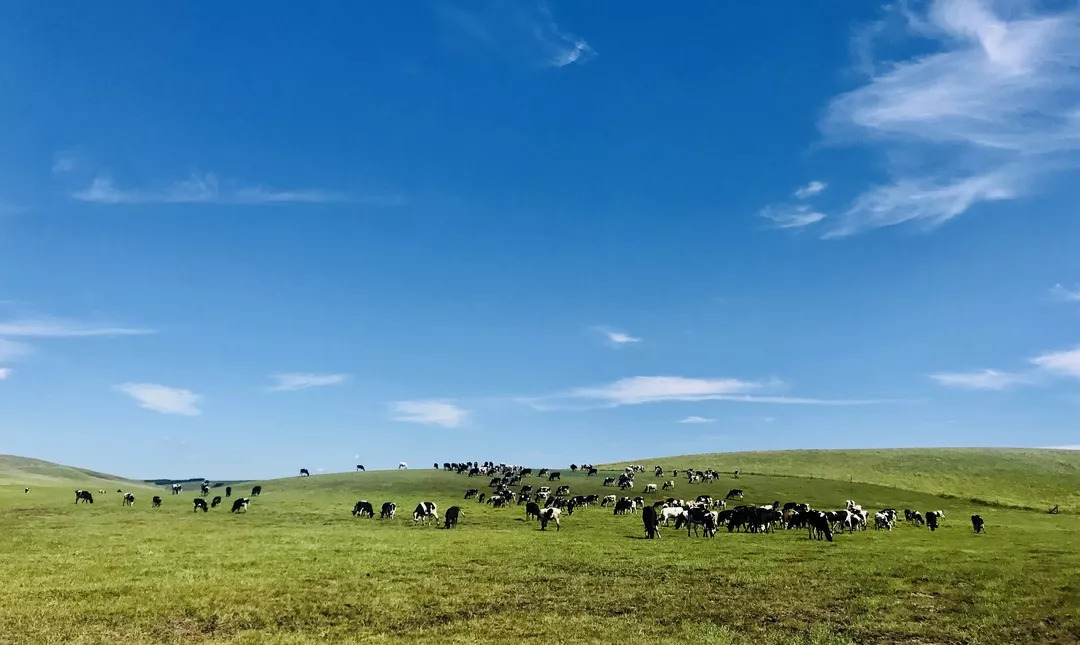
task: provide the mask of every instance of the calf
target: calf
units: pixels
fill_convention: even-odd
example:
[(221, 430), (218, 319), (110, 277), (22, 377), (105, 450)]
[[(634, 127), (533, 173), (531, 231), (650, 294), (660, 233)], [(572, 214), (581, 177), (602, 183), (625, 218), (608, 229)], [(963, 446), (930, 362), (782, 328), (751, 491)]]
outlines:
[(363, 500), (359, 500), (354, 506), (352, 510), (352, 515), (355, 517), (366, 517), (370, 519), (374, 517), (373, 506), (369, 501)]
[(645, 534), (647, 539), (657, 539), (661, 538), (656, 510), (652, 506), (647, 506), (642, 509), (642, 516)]
[(446, 510), (444, 521), (445, 519), (444, 529), (451, 529), (456, 527), (458, 523), (461, 510), (458, 506), (453, 506)]
[(539, 516), (541, 524), (541, 530), (545, 530), (549, 522), (554, 521), (557, 528), (557, 533), (561, 528), (560, 522), (559, 520), (561, 512), (558, 508), (553, 507), (549, 508), (546, 508), (539, 512)]
[(76, 505), (81, 501), (81, 502), (93, 504), (93, 497), (90, 491), (86, 490), (76, 490), (75, 494), (76, 496)]
[(971, 518), (972, 525), (975, 533), (984, 533), (984, 521), (979, 514), (973, 514)]
[(193, 501), (193, 511), (196, 512), (199, 510), (206, 512), (208, 511), (208, 506), (206, 500), (201, 498), (195, 498)]
[(131, 493), (124, 493), (122, 504), (125, 506), (133, 506), (135, 502), (135, 496)]
[(725, 498), (725, 500), (736, 499), (734, 498), (743, 499), (744, 495), (744, 491), (741, 489), (730, 489)]
[(239, 513), (242, 509), (245, 513), (250, 503), (250, 498), (237, 498), (233, 503), (231, 509), (231, 513)]
[(256, 497), (261, 495), (261, 491), (262, 491), (261, 485), (255, 485), (257, 486), (253, 486), (251, 493), (251, 497)]
[(211, 504), (211, 508), (216, 508), (217, 505), (221, 504), (222, 500), (222, 496), (216, 496), (212, 499)]
[(437, 523), (439, 519), (437, 512), (437, 507), (435, 503), (431, 502), (422, 501), (415, 507), (413, 515), (414, 523), (419, 522), (426, 524), (428, 519), (433, 518)]
[(380, 519), (384, 519), (393, 520), (396, 512), (396, 503), (392, 502), (384, 502), (381, 508)]
[(162, 498), (159, 496), (153, 496), (152, 501), (152, 507), (156, 508), (161, 506), (162, 502)]

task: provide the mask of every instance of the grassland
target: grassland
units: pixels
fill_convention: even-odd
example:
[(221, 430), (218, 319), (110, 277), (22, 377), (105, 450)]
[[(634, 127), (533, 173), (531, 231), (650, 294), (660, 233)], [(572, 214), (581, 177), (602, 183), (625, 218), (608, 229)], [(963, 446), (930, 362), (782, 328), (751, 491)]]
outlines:
[[(561, 532), (539, 532), (518, 507), (500, 510), (460, 499), (466, 487), (484, 488), (487, 482), (432, 470), (338, 474), (260, 482), (265, 490), (244, 516), (219, 508), (205, 514), (192, 512), (192, 493), (165, 497), (163, 508), (149, 508), (150, 489), (131, 487), (139, 498), (135, 508), (122, 508), (118, 494), (107, 493), (92, 506), (73, 504), (74, 481), (58, 476), (24, 494), (17, 467), (0, 474), (0, 633), (0, 643), (436, 643), (674, 642), (715, 643), (1080, 643), (1080, 517), (983, 506), (974, 508), (987, 519), (987, 535), (974, 535), (967, 520), (973, 504), (918, 491), (832, 479), (744, 474), (738, 482), (752, 502), (794, 499), (831, 509), (850, 497), (869, 507), (943, 508), (950, 520), (936, 533), (901, 524), (895, 531), (840, 535), (834, 543), (810, 541), (802, 530), (762, 535), (720, 533), (715, 539), (691, 538), (668, 529), (660, 541), (643, 540), (638, 516), (614, 517), (609, 509), (591, 508), (565, 519)], [(408, 512), (422, 498), (465, 509), (461, 527), (452, 531), (413, 525)], [(348, 512), (357, 499), (398, 502), (400, 515), (394, 522), (354, 519)], [(562, 471), (574, 493), (608, 492), (597, 479)], [(691, 485), (678, 481), (679, 495), (722, 494), (733, 482)]]

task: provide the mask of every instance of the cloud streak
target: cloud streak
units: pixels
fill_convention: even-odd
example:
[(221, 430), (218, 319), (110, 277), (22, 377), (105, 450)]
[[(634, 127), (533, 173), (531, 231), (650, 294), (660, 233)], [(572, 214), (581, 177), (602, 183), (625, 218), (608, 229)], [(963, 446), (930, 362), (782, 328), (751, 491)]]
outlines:
[[(1040, 179), (1063, 168), (1076, 168), (1080, 141), (1080, 76), (1075, 71), (1080, 58), (1080, 10), (1048, 14), (1012, 11), (1008, 17), (994, 12), (1003, 5), (975, 0), (934, 0), (924, 12), (912, 12), (904, 2), (906, 36), (919, 42), (922, 53), (899, 60), (866, 60), (870, 77), (863, 86), (835, 98), (827, 108), (821, 128), (832, 141), (864, 144), (885, 153), (892, 182), (866, 189), (841, 216), (825, 237), (842, 237), (871, 229), (916, 221), (930, 228), (960, 216), (979, 204), (1016, 198), (1034, 189)], [(885, 32), (883, 21), (873, 32)]]
[(390, 404), (391, 419), (396, 421), (438, 426), (446, 428), (458, 428), (463, 424), (469, 413), (448, 400), (428, 399), (430, 400), (415, 400), (397, 401)]
[(625, 332), (607, 327), (601, 326), (594, 329), (603, 335), (607, 343), (616, 348), (625, 345), (642, 342), (643, 338), (635, 337)]
[(1050, 296), (1055, 300), (1062, 302), (1080, 302), (1080, 285), (1074, 286), (1072, 289), (1061, 284), (1055, 284), (1050, 290)]
[(824, 191), (827, 187), (826, 183), (818, 180), (814, 180), (803, 186), (798, 188), (794, 193), (794, 197), (801, 200), (804, 200), (817, 195)]
[(813, 209), (808, 205), (800, 204), (798, 205), (773, 205), (765, 207), (759, 212), (759, 216), (772, 222), (776, 228), (785, 229), (795, 229), (805, 227), (816, 223), (826, 218), (825, 214)]
[(70, 338), (81, 337), (146, 335), (155, 333), (153, 329), (126, 327), (108, 326), (98, 326), (58, 319), (25, 319), (0, 322), (0, 337)]
[(136, 400), (141, 407), (165, 414), (171, 414), (189, 416), (197, 416), (201, 414), (201, 410), (197, 406), (202, 397), (189, 390), (148, 383), (129, 383), (116, 384), (115, 389), (126, 394)]
[(1080, 378), (1080, 347), (1068, 350), (1045, 353), (1032, 359), (1031, 362), (1038, 367), (1051, 373), (1061, 376)]
[(964, 389), (1001, 391), (1019, 385), (1031, 384), (1032, 380), (1028, 375), (1006, 372), (990, 369), (983, 369), (970, 372), (946, 372), (933, 374), (929, 377), (944, 386)]
[(348, 374), (286, 373), (280, 373), (272, 376), (276, 383), (267, 389), (274, 392), (294, 391), (318, 387), (323, 387), (341, 384), (347, 380)]
[(450, 32), (461, 36), (482, 49), (504, 58), (525, 61), (529, 64), (557, 69), (576, 64), (584, 64), (597, 54), (586, 40), (563, 29), (557, 24), (549, 8), (543, 3), (532, 4), (491, 0), (486, 2), (473, 2), (457, 7), (444, 3), (437, 5), (438, 15)]
[(677, 422), (683, 424), (706, 424), (715, 422), (715, 419), (698, 416), (688, 416)]
[(243, 186), (230, 182), (222, 182), (212, 173), (193, 174), (187, 179), (153, 187), (135, 188), (121, 188), (108, 175), (98, 175), (89, 186), (73, 193), (72, 197), (79, 201), (107, 205), (138, 204), (205, 204), (266, 205), (296, 203), (318, 204), (335, 203), (361, 203), (388, 206), (398, 205), (404, 201), (398, 196), (358, 196), (343, 192), (320, 189), (304, 189), (282, 190), (259, 186)]

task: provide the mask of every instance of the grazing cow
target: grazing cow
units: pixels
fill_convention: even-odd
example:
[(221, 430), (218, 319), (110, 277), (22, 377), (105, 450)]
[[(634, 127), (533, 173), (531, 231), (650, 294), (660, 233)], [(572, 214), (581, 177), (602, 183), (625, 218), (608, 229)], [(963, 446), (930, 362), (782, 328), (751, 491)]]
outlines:
[(252, 487), (251, 495), (252, 497), (256, 497), (261, 495), (261, 491), (262, 491), (261, 485), (256, 485)]
[(905, 521), (911, 522), (916, 525), (920, 525), (924, 524), (923, 518), (920, 512), (909, 509), (904, 510)]
[(153, 496), (152, 501), (152, 507), (156, 508), (161, 506), (162, 502), (162, 498), (159, 496)]
[(730, 489), (725, 498), (725, 500), (736, 499), (734, 498), (743, 499), (744, 495), (744, 491), (741, 489)]
[(458, 506), (453, 506), (446, 510), (444, 520), (444, 529), (451, 529), (456, 527), (458, 523), (461, 510)]
[(553, 481), (560, 480), (561, 482), (561, 473), (558, 471), (554, 471), (548, 474), (548, 481)]
[(657, 487), (656, 484), (647, 484), (644, 491), (646, 493), (653, 493), (657, 491)]
[(358, 472), (362, 472), (360, 471), (366, 472), (364, 465), (360, 464), (356, 464), (356, 471)]
[(434, 468), (437, 470), (441, 469), (440, 468), (439, 464), (436, 461), (434, 464)]
[(679, 506), (667, 506), (660, 509), (660, 520), (667, 526), (673, 518), (676, 522), (687, 511)]
[(541, 511), (539, 505), (533, 502), (526, 503), (526, 520), (530, 519), (534, 519), (539, 520)]
[(107, 492), (103, 489), (99, 489), (99, 494), (104, 494)]
[(486, 493), (480, 493), (477, 498), (477, 502), (480, 503), (484, 503), (486, 497)]
[(355, 517), (366, 517), (370, 519), (374, 517), (373, 506), (369, 501), (363, 500), (359, 500), (354, 506), (352, 510), (352, 515)]
[(408, 464), (405, 462), (399, 462), (398, 467), (398, 469), (408, 469)]
[(123, 493), (122, 489), (117, 489), (116, 493)]
[(200, 489), (200, 494), (203, 496), (208, 496), (210, 488), (208, 484), (204, 483), (202, 483)]
[(627, 497), (624, 497), (616, 502), (614, 509), (614, 515), (622, 515), (628, 512), (633, 513), (636, 511), (636, 503)]
[(662, 467), (660, 466), (656, 466), (654, 470), (654, 476), (657, 477), (661, 477), (664, 475), (664, 471)]
[[(177, 483), (171, 486), (173, 496), (174, 495), (179, 495), (183, 488), (181, 484)], [(100, 491), (103, 492), (105, 491)]]
[(122, 504), (125, 506), (133, 506), (135, 502), (135, 496), (131, 493), (124, 493)]
[(392, 502), (384, 502), (381, 508), (380, 519), (393, 520), (396, 512), (396, 503)]
[(875, 530), (888, 529), (890, 532), (893, 528), (893, 521), (891, 518), (890, 514), (883, 512), (879, 512), (875, 514)]
[(815, 537), (820, 541), (824, 537), (827, 541), (832, 542), (833, 540), (831, 527), (825, 513), (818, 511), (810, 510), (805, 512), (806, 520), (806, 524), (809, 530), (811, 540)]
[(704, 537), (715, 537), (718, 516), (704, 508), (698, 507), (692, 507), (677, 519), (675, 528), (679, 528), (680, 522), (685, 522), (687, 527), (687, 534), (689, 538), (691, 528), (697, 536), (700, 527)]
[(466, 490), (464, 495), (464, 499), (469, 499), (476, 496), (479, 492), (478, 489), (471, 488)]
[(605, 486), (611, 486), (615, 485), (616, 478), (612, 477), (608, 477), (603, 480), (602, 485)]
[(204, 513), (208, 511), (208, 506), (206, 500), (201, 498), (194, 498), (193, 503), (193, 512), (196, 512), (201, 509)]
[(226, 498), (230, 498), (232, 494), (232, 488), (231, 486), (227, 486), (225, 490), (225, 496)]
[(564, 496), (570, 493), (570, 485), (561, 485), (556, 489), (555, 496)]
[(928, 511), (925, 516), (927, 525), (930, 531), (936, 531), (939, 519), (943, 519), (943, 513), (940, 511)]
[(26, 487), (25, 489), (24, 487), (24, 494), (28, 494), (30, 489), (28, 488), (30, 487)]
[(984, 533), (984, 521), (979, 514), (973, 514), (971, 518), (972, 525), (975, 533)]
[(545, 530), (549, 522), (554, 521), (557, 528), (557, 532), (561, 529), (560, 520), (560, 516), (561, 512), (559, 508), (551, 507), (550, 508), (546, 508), (539, 512), (539, 516), (541, 524), (541, 530)]
[(669, 490), (674, 489), (675, 485), (675, 484), (674, 480), (670, 480), (663, 483), (662, 490)]
[(433, 518), (437, 523), (439, 519), (437, 512), (437, 507), (435, 503), (422, 501), (415, 507), (413, 515), (414, 523), (419, 522), (426, 524), (428, 519)]
[(216, 508), (217, 505), (221, 504), (222, 500), (222, 496), (216, 496), (212, 499), (211, 504), (210, 503), (211, 508)]
[(652, 506), (647, 506), (642, 509), (642, 516), (645, 534), (647, 539), (657, 539), (661, 538), (656, 510)]
[(306, 476), (310, 476), (309, 470), (305, 468), (301, 468), (300, 471), (300, 475), (298, 475), (302, 477)]
[(608, 495), (602, 498), (601, 507), (605, 507), (612, 504), (615, 504), (617, 499), (615, 495)]
[(590, 466), (587, 470), (587, 476), (594, 476), (598, 474), (598, 469)]
[(626, 490), (633, 489), (634, 485), (634, 481), (631, 479), (627, 479), (619, 482), (619, 488), (622, 490)]
[(233, 503), (231, 510), (232, 513), (237, 513), (242, 510), (246, 511), (250, 503), (250, 498), (237, 498)]

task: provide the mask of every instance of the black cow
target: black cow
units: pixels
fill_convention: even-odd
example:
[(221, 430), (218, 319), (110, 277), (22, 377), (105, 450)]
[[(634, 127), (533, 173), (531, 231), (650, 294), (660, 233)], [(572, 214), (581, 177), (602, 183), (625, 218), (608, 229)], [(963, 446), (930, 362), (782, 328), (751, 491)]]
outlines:
[(628, 512), (634, 513), (634, 502), (627, 497), (623, 497), (616, 502), (613, 515), (622, 515)]
[(735, 498), (742, 499), (744, 496), (744, 491), (741, 489), (730, 489), (725, 498), (725, 500), (730, 500)]
[(818, 511), (810, 510), (803, 513), (809, 532), (809, 536), (812, 540), (815, 536), (819, 541), (824, 537), (827, 541), (832, 542), (833, 540), (831, 527), (825, 513)]
[(232, 493), (232, 488), (231, 486), (227, 486), (225, 490), (225, 496), (226, 498), (230, 498)]
[(216, 496), (212, 499), (211, 504), (211, 508), (216, 508), (216, 506), (222, 503), (222, 497), (220, 496)]
[(193, 501), (194, 505), (193, 512), (196, 512), (201, 509), (204, 513), (208, 511), (208, 506), (206, 500), (201, 498), (195, 498)]
[(392, 502), (384, 502), (381, 508), (380, 519), (385, 519), (392, 520), (396, 512), (396, 503)]
[(122, 505), (127, 506), (133, 506), (135, 502), (135, 496), (131, 493), (125, 493), (122, 501)]
[(87, 490), (76, 490), (76, 504), (81, 501), (85, 503), (93, 504), (94, 501), (91, 492)]
[(461, 510), (458, 506), (453, 506), (446, 510), (444, 519), (445, 523), (443, 528), (450, 529), (455, 528), (458, 523)]
[(365, 500), (357, 501), (352, 510), (352, 515), (355, 517), (364, 517), (373, 518), (374, 514), (373, 507), (371, 503)]
[(533, 519), (540, 520), (540, 509), (539, 505), (533, 502), (526, 503), (526, 519)]
[(252, 487), (251, 495), (252, 497), (256, 497), (261, 495), (261, 491), (262, 491), (261, 485), (256, 485)]
[(362, 464), (358, 464), (357, 466), (356, 464), (356, 470), (357, 472), (364, 471), (366, 472), (365, 468)]
[(645, 534), (647, 539), (658, 539), (661, 537), (659, 529), (659, 524), (655, 508), (651, 506), (647, 506), (642, 509), (642, 516)]
[(975, 514), (971, 516), (973, 528), (975, 533), (981, 533), (985, 532), (984, 527), (984, 521), (979, 514)]
[(162, 498), (159, 496), (153, 496), (152, 501), (152, 507), (160, 507), (162, 503)]
[(237, 513), (242, 510), (246, 511), (251, 501), (247, 498), (237, 498), (233, 503), (231, 510), (232, 513)]
[(464, 495), (464, 499), (469, 499), (473, 497), (477, 496), (478, 492), (479, 492), (478, 489), (467, 489)]
[(939, 515), (937, 511), (928, 511), (925, 516), (927, 525), (930, 531), (935, 531), (938, 527)]
[(561, 480), (561, 474), (558, 470), (553, 472), (549, 473), (548, 478), (549, 481)]
[(486, 493), (480, 493), (477, 498), (477, 502), (479, 503), (483, 503), (484, 502), (486, 497)]
[(310, 476), (309, 470), (305, 468), (301, 468), (300, 471), (300, 475), (298, 475), (302, 477), (305, 476)]
[(438, 470), (440, 469), (440, 465), (436, 462), (434, 463), (434, 467), (437, 471)]

